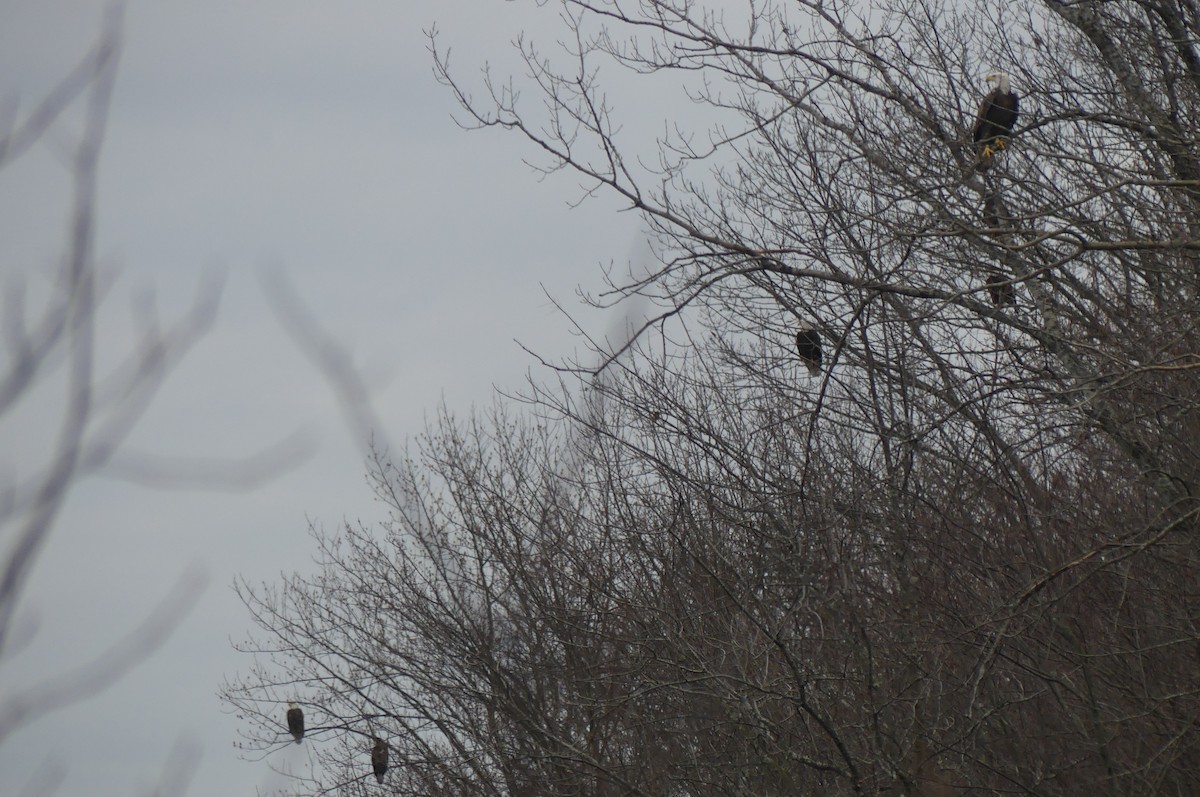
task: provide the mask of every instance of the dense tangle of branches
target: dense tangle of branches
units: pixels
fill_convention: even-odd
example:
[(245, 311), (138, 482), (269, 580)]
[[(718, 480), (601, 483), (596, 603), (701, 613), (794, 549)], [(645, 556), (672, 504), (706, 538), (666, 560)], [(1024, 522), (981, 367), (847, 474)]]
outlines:
[[(320, 572), (242, 593), (264, 633), (248, 645), (274, 662), (227, 688), (227, 699), (261, 719), (249, 733), (265, 745), (279, 744), (280, 701), (297, 689), (313, 709), (322, 768), (300, 786), (315, 793), (358, 793), (366, 738), (385, 733), (394, 747), (390, 790), (411, 795), (701, 795), (1194, 794), (1200, 785), (1197, 562), (1200, 261), (1200, 12), (1194, 2), (1020, 2), (1002, 7), (917, 0), (869, 8), (841, 2), (754, 3), (719, 13), (689, 2), (563, 2), (570, 69), (522, 43), (540, 106), (486, 73), (481, 96), (438, 55), (441, 72), (474, 122), (526, 135), (549, 170), (574, 170), (591, 190), (615, 192), (646, 217), (664, 254), (656, 272), (614, 283), (600, 304), (639, 294), (661, 310), (620, 353), (597, 348), (603, 367), (566, 366), (559, 386), (535, 385), (527, 397), (539, 421), (513, 421), (504, 410), (463, 424), (443, 417), (411, 462), (377, 457), (371, 475), (392, 522), (323, 535)], [(624, 149), (616, 103), (601, 92), (598, 65), (649, 74), (675, 71), (716, 120), (704, 144), (692, 131), (659, 141), (657, 164)], [(985, 71), (1009, 71), (1023, 107), (1011, 144), (981, 173), (969, 134)], [(820, 327), (828, 345), (820, 378), (808, 378), (790, 346), (799, 321)], [(998, 283), (1011, 286), (1012, 302), (988, 300)]]

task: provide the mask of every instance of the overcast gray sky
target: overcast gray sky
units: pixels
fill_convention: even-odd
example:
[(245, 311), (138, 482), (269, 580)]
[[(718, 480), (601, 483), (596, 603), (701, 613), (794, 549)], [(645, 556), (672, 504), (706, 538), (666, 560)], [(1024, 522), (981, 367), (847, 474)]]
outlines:
[[(308, 517), (325, 526), (379, 518), (364, 478), (362, 441), (350, 438), (330, 390), (270, 313), (259, 278), (265, 269), (285, 272), (293, 287), (376, 387), (372, 402), (387, 435), (396, 442), (417, 433), (442, 400), (459, 415), (490, 402), (493, 386), (518, 387), (534, 364), (513, 339), (555, 358), (580, 347), (539, 286), (573, 306), (575, 286), (598, 287), (601, 263), (645, 259), (640, 220), (606, 199), (569, 210), (580, 189), (567, 175), (541, 182), (520, 159), (532, 153), (518, 138), (493, 131), (468, 133), (455, 126), (453, 97), (434, 81), (424, 30), (436, 22), (463, 75), (489, 60), (498, 71), (517, 70), (507, 43), (523, 29), (536, 39), (555, 18), (533, 5), (470, 0), (255, 0), (132, 0), (126, 10), (121, 61), (101, 169), (97, 254), (117, 279), (102, 316), (102, 361), (127, 343), (129, 307), (152, 290), (164, 317), (177, 315), (208, 276), (224, 274), (225, 290), (217, 325), (172, 376), (128, 444), (131, 450), (184, 459), (246, 455), (299, 432), (311, 436), (313, 456), (251, 493), (152, 489), (123, 479), (97, 477), (78, 485), (29, 583), (19, 623), (29, 637), (0, 664), (0, 700), (83, 663), (131, 630), (182, 581), (198, 574), (206, 585), (199, 601), (160, 650), (101, 696), (40, 718), (0, 746), (0, 794), (15, 794), (47, 767), (64, 768), (58, 795), (146, 794), (178, 744), (202, 753), (189, 794), (249, 794), (281, 785), (267, 761), (238, 760), (236, 719), (223, 713), (215, 695), (223, 678), (250, 665), (229, 643), (247, 632), (250, 620), (229, 587), (235, 575), (271, 583), (284, 571), (308, 568), (314, 548), (307, 534)], [(79, 115), (66, 115), (38, 146), (0, 173), (0, 279), (22, 274), (43, 290), (64, 250), (70, 182), (62, 157), (79, 131)], [(19, 101), (22, 115), (95, 44), (104, 4), (79, 0), (3, 0), (0, 4), (0, 102)], [(33, 403), (17, 423), (0, 423), (0, 474), (26, 477), (48, 445), (52, 404)], [(303, 766), (303, 747), (278, 752), (290, 767)]]

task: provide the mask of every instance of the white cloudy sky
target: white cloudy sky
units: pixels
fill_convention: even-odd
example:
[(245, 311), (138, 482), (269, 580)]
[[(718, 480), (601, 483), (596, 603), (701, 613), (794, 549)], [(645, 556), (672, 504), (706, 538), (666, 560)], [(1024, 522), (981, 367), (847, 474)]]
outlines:
[[(567, 175), (540, 182), (520, 158), (532, 154), (517, 138), (496, 131), (464, 132), (452, 123), (453, 97), (434, 80), (424, 31), (436, 22), (462, 73), (487, 61), (500, 71), (518, 67), (506, 53), (518, 30), (544, 36), (555, 17), (533, 4), (474, 0), (130, 0), (125, 15), (123, 52), (101, 168), (98, 245), (99, 260), (119, 278), (104, 308), (101, 358), (111, 358), (127, 334), (131, 303), (153, 292), (165, 318), (178, 313), (206, 278), (223, 273), (226, 287), (216, 327), (176, 370), (129, 443), (132, 450), (185, 459), (244, 455), (300, 432), (315, 442), (312, 456), (270, 483), (248, 492), (152, 489), (117, 478), (94, 477), (77, 486), (29, 582), (19, 621), (28, 637), (0, 663), (0, 702), (82, 664), (137, 626), (183, 580), (200, 573), (206, 586), (198, 602), (161, 649), (102, 695), (40, 718), (0, 745), (0, 794), (11, 795), (61, 775), (57, 795), (147, 794), (178, 745), (202, 751), (190, 794), (251, 794), (280, 785), (268, 761), (244, 762), (233, 749), (238, 725), (214, 696), (223, 678), (248, 666), (229, 644), (249, 629), (249, 619), (229, 588), (236, 573), (256, 583), (308, 565), (314, 548), (307, 535), (307, 518), (327, 526), (378, 517), (364, 478), (361, 444), (346, 433), (330, 390), (271, 316), (260, 279), (264, 270), (279, 270), (375, 385), (374, 410), (393, 441), (417, 434), (441, 400), (459, 414), (490, 402), (493, 386), (517, 387), (535, 364), (514, 340), (555, 358), (581, 348), (540, 287), (573, 306), (576, 285), (599, 286), (600, 265), (645, 259), (640, 220), (602, 199), (571, 211), (579, 186)], [(66, 115), (40, 144), (0, 173), (0, 281), (9, 286), (18, 274), (43, 291), (64, 247), (70, 184), (62, 156), (79, 130), (79, 116)], [(105, 4), (80, 0), (3, 0), (0, 4), (0, 101), (24, 114), (95, 42)], [(53, 401), (46, 395), (0, 423), (0, 480), (27, 477), (50, 442)]]

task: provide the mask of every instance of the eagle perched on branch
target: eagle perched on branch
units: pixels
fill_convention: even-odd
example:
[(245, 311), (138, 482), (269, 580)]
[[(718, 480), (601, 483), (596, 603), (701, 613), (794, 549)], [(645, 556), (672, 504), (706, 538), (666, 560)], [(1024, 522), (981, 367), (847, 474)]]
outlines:
[(996, 274), (991, 274), (986, 279), (987, 289), (993, 305), (999, 307), (1006, 306), (1017, 306), (1015, 286), (1003, 276)]
[(796, 335), (796, 347), (798, 355), (808, 369), (810, 376), (818, 376), (821, 370), (822, 356), (822, 337), (818, 331), (806, 322), (802, 322)]
[(303, 738), (305, 731), (305, 722), (302, 709), (294, 702), (289, 702), (286, 718), (288, 729), (297, 744), (299, 744)]
[(987, 74), (984, 81), (990, 86), (994, 86), (982, 102), (973, 131), (973, 140), (979, 148), (979, 168), (984, 171), (990, 168), (995, 153), (1006, 148), (1019, 114), (1019, 96), (1011, 89), (1010, 78), (1007, 73), (998, 71)]
[(378, 736), (373, 736), (374, 744), (371, 754), (371, 760), (373, 771), (378, 783), (383, 784), (388, 767), (389, 750), (386, 742)]

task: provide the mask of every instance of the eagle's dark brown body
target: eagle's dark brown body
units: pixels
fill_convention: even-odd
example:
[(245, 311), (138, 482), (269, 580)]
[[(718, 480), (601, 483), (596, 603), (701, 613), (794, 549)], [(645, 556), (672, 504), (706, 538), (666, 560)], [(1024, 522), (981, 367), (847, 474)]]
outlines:
[(798, 355), (805, 364), (811, 375), (815, 376), (820, 373), (822, 362), (822, 339), (819, 332), (805, 325), (796, 333), (796, 347)]
[(297, 744), (299, 744), (303, 738), (305, 731), (305, 722), (303, 712), (295, 703), (290, 703), (287, 712), (286, 717), (288, 729)]
[(371, 760), (374, 774), (378, 782), (382, 784), (388, 768), (388, 760), (389, 754), (388, 747), (385, 741), (378, 737), (373, 737), (374, 741), (374, 746), (371, 753)]
[(998, 273), (987, 276), (986, 283), (992, 303), (998, 307), (1007, 305), (1016, 306), (1016, 293), (1014, 285)]

